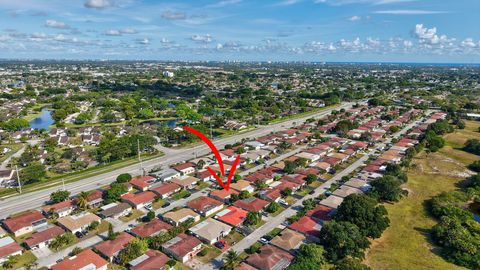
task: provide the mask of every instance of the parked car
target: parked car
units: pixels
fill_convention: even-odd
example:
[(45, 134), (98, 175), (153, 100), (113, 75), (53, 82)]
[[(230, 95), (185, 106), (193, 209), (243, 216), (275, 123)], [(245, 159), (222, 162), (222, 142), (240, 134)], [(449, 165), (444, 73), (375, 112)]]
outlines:
[(268, 235), (265, 235), (259, 239), (259, 242), (263, 244), (267, 244), (273, 239), (272, 237)]
[(315, 190), (312, 190), (308, 193), (311, 195), (313, 195), (315, 192)]
[(166, 203), (162, 205), (162, 208), (165, 208), (171, 205), (171, 203), (170, 202), (166, 202)]

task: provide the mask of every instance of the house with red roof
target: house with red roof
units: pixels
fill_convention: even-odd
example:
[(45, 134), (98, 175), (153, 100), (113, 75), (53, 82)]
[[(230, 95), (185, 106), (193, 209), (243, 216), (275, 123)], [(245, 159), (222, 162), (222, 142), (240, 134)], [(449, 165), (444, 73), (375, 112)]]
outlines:
[(270, 189), (264, 190), (259, 192), (259, 195), (261, 198), (270, 202), (278, 202), (281, 198), (281, 190), (283, 189), (277, 188), (272, 188), (274, 189)]
[(178, 171), (182, 175), (189, 175), (195, 173), (195, 164), (191, 162), (185, 162), (187, 163), (183, 163), (173, 166), (172, 168)]
[(134, 193), (136, 194), (129, 193), (121, 197), (123, 202), (125, 202), (129, 204), (134, 208), (136, 209), (140, 209), (148, 205), (151, 205), (155, 199), (156, 198), (156, 194), (150, 191), (144, 191), (146, 192)]
[(69, 200), (61, 202), (54, 204), (45, 206), (41, 209), (45, 216), (55, 215), (58, 217), (63, 217), (69, 215), (76, 207), (75, 202), (72, 200)]
[(208, 170), (201, 170), (203, 171), (198, 171), (195, 176), (199, 179), (205, 182), (211, 181), (215, 181), (215, 179)]
[(149, 190), (156, 180), (156, 178), (146, 175), (148, 176), (139, 176), (132, 178), (129, 182), (132, 186), (138, 190), (142, 191), (146, 191)]
[(99, 205), (103, 204), (103, 192), (100, 190), (95, 190), (91, 192), (90, 192), (88, 196), (88, 205), (93, 208), (96, 207), (101, 206)]
[(232, 226), (237, 226), (242, 224), (245, 220), (247, 216), (248, 212), (240, 208), (233, 206), (229, 206), (229, 207), (216, 214), (216, 219)]
[(8, 260), (8, 258), (12, 256), (21, 255), (23, 250), (21, 246), (12, 239), (11, 237), (7, 236), (8, 237), (0, 238), (0, 263), (2, 263)]
[(318, 238), (320, 235), (320, 231), (322, 227), (321, 222), (318, 222), (312, 218), (308, 216), (303, 216), (297, 221), (293, 223), (289, 226), (289, 228), (295, 231), (302, 233), (308, 237)]
[(163, 253), (159, 251), (148, 249), (144, 254), (128, 263), (128, 270), (159, 270), (168, 269), (171, 267), (164, 267), (170, 259)]
[(187, 262), (195, 256), (200, 251), (202, 247), (202, 243), (200, 240), (193, 236), (182, 233), (172, 239), (168, 241), (162, 245), (162, 250), (164, 253), (173, 257), (177, 260), (183, 263)]
[(56, 264), (51, 267), (52, 270), (78, 270), (82, 269), (97, 270), (107, 270), (108, 266), (108, 261), (107, 261), (97, 254), (90, 249), (87, 249), (74, 256), (67, 258)]
[(135, 238), (131, 235), (125, 232), (121, 232), (115, 239), (111, 240), (104, 241), (96, 245), (94, 248), (97, 252), (105, 258), (112, 262), (124, 248), (126, 248), (129, 243)]
[(221, 188), (223, 189), (217, 190), (212, 190), (209, 194), (209, 196), (219, 201), (221, 201), (225, 203), (227, 203), (230, 201), (232, 193), (238, 195), (239, 193), (239, 192), (231, 188), (227, 191), (228, 190)]
[(202, 196), (188, 202), (187, 205), (188, 207), (201, 215), (205, 217), (213, 214), (223, 209), (224, 205), (223, 202), (221, 202), (212, 198), (204, 196)]
[(233, 205), (237, 207), (247, 211), (250, 212), (252, 211), (259, 212), (263, 211), (269, 204), (269, 202), (255, 197), (250, 197), (250, 198), (234, 201)]
[(148, 237), (155, 236), (161, 233), (165, 233), (173, 227), (169, 224), (159, 219), (156, 218), (152, 220), (151, 221), (136, 227), (130, 231), (132, 234), (138, 237), (144, 238)]
[(182, 188), (181, 186), (175, 183), (171, 182), (165, 182), (153, 188), (151, 188), (151, 191), (155, 193), (159, 197), (163, 199), (169, 197), (176, 192), (180, 191)]
[(237, 155), (233, 149), (225, 149), (220, 151), (219, 151), (220, 153), (220, 157), (221, 155), (222, 159), (235, 159)]
[(12, 216), (4, 220), (3, 223), (5, 228), (16, 236), (19, 236), (24, 234), (33, 232), (37, 229), (48, 224), (45, 218), (40, 212), (35, 210), (31, 210), (18, 215)]
[(47, 247), (50, 243), (56, 237), (61, 235), (65, 233), (65, 231), (63, 228), (54, 225), (54, 226), (43, 229), (33, 234), (25, 240), (25, 244), (29, 249), (34, 250), (42, 248)]
[(283, 250), (272, 245), (267, 244), (261, 247), (258, 253), (255, 253), (249, 256), (246, 260), (247, 263), (253, 266), (258, 269), (267, 270), (282, 270), (286, 268), (290, 265), (294, 258), (294, 256), (287, 252)]
[(310, 210), (306, 213), (306, 216), (310, 217), (315, 220), (319, 222), (321, 221), (330, 220), (332, 212), (334, 209), (327, 206), (321, 205), (317, 205), (316, 207)]

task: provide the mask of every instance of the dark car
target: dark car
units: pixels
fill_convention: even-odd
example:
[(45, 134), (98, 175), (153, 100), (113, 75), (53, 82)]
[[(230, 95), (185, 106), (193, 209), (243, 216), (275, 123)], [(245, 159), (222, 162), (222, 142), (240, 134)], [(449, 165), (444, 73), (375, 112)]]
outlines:
[(213, 245), (216, 245), (214, 246), (220, 249), (222, 249), (226, 246), (224, 244), (220, 242), (217, 242)]
[(187, 198), (191, 196), (191, 193), (189, 193), (187, 194), (182, 198)]
[(75, 235), (77, 238), (83, 238), (84, 234), (81, 232), (76, 232)]
[(312, 190), (308, 193), (311, 195), (313, 195), (315, 192), (315, 190)]
[(171, 203), (170, 202), (166, 202), (166, 203), (162, 205), (162, 208), (165, 208), (171, 205)]

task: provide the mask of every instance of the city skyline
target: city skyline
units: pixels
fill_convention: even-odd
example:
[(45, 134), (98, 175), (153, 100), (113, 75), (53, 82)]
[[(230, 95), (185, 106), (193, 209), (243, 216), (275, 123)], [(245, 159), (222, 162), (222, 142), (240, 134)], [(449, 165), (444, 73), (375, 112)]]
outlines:
[(0, 33), (0, 59), (78, 59), (143, 60), (280, 61), (391, 62), (470, 63), (480, 63), (480, 36), (477, 26), (480, 20), (475, 16), (480, 7), (480, 3), (470, 0), (458, 1), (452, 4), (446, 1), (384, 0), (290, 0), (262, 1), (234, 0), (212, 1), (177, 1), (170, 3), (162, 1), (106, 0), (44, 1), (27, 0), (18, 2), (0, 0), (0, 11), (3, 15)]

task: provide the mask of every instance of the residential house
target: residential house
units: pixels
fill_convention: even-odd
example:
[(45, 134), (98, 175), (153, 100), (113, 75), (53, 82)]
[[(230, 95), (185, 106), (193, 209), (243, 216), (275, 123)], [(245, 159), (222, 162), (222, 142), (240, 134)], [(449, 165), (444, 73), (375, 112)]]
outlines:
[(219, 201), (221, 201), (225, 203), (227, 203), (230, 201), (232, 193), (238, 195), (239, 193), (239, 192), (231, 188), (227, 191), (228, 190), (221, 188), (223, 189), (218, 190), (214, 190), (210, 191), (209, 196)]
[(331, 195), (329, 196), (321, 201), (320, 200), (320, 204), (334, 209), (337, 209), (339, 205), (343, 202), (343, 199), (344, 198), (333, 195)]
[(195, 177), (191, 176), (184, 175), (186, 176), (181, 176), (177, 178), (173, 178), (169, 181), (178, 185), (184, 189), (191, 189), (195, 188), (200, 179), (199, 179)]
[(333, 213), (334, 209), (326, 206), (324, 205), (317, 205), (316, 207), (308, 211), (307, 210), (306, 216), (310, 217), (315, 220), (319, 222), (329, 220), (331, 219), (332, 211)]
[(88, 206), (92, 208), (98, 207), (99, 206), (103, 204), (103, 192), (100, 190), (94, 190), (88, 194)]
[(202, 246), (202, 242), (195, 237), (182, 233), (172, 239), (168, 241), (162, 245), (162, 250), (164, 253), (173, 257), (180, 262), (185, 263), (191, 259), (201, 250)]
[(215, 181), (215, 179), (208, 170), (201, 170), (203, 171), (199, 171), (196, 173), (196, 177), (202, 181), (206, 182), (211, 181)]
[(198, 222), (200, 219), (200, 215), (188, 208), (181, 208), (181, 209), (174, 211), (168, 212), (164, 214), (163, 214), (162, 218), (166, 221), (175, 226), (178, 226), (183, 223), (190, 219), (191, 219), (195, 222)]
[(176, 177), (180, 177), (180, 172), (177, 171), (173, 169), (168, 168), (159, 172), (152, 173), (156, 178), (162, 181), (168, 181)]
[(353, 178), (343, 184), (345, 186), (356, 188), (364, 192), (368, 191), (371, 187), (369, 183), (366, 181), (360, 179), (354, 178)]
[(289, 228), (295, 231), (299, 232), (303, 234), (309, 238), (316, 240), (318, 239), (320, 235), (320, 231), (322, 227), (321, 222), (319, 222), (308, 216), (303, 216), (297, 221), (293, 223), (289, 226)]
[(281, 249), (269, 244), (268, 244), (261, 247), (258, 253), (255, 253), (249, 256), (246, 260), (247, 263), (253, 266), (258, 269), (267, 270), (282, 270), (286, 268), (290, 265), (294, 258), (294, 256), (287, 252)]
[(248, 181), (244, 180), (240, 179), (242, 180), (239, 180), (235, 183), (231, 183), (230, 185), (230, 189), (236, 190), (238, 192), (246, 191), (250, 193), (252, 193), (255, 191), (255, 187)]
[(301, 152), (295, 155), (295, 156), (299, 158), (303, 158), (305, 159), (310, 163), (314, 162), (320, 159), (320, 156), (315, 154), (313, 154), (306, 152)]
[(12, 256), (21, 255), (23, 250), (21, 246), (12, 239), (11, 237), (7, 236), (8, 237), (0, 238), (0, 263), (3, 263), (8, 260), (8, 258)]
[(182, 176), (187, 175), (189, 175), (195, 173), (195, 164), (191, 162), (188, 162), (184, 163), (173, 166), (173, 170), (174, 169), (179, 172)]
[(224, 204), (221, 202), (209, 197), (203, 196), (202, 196), (188, 202), (187, 206), (196, 212), (205, 217), (205, 216), (209, 216), (223, 209)]
[(132, 208), (130, 204), (124, 202), (122, 203), (112, 203), (102, 207), (102, 211), (98, 214), (103, 218), (110, 218), (117, 219), (120, 217), (125, 216), (132, 212)]
[(266, 146), (262, 143), (257, 141), (247, 141), (249, 142), (245, 142), (244, 145), (248, 147), (249, 149), (254, 150), (258, 150)]
[(241, 225), (245, 220), (247, 216), (248, 212), (240, 208), (234, 206), (230, 206), (216, 214), (215, 218), (225, 223), (235, 227)]
[(62, 227), (68, 231), (72, 232), (74, 234), (78, 232), (86, 231), (90, 225), (94, 222), (101, 222), (101, 218), (96, 215), (89, 212), (83, 212), (78, 214), (62, 217), (57, 219), (57, 223)]
[(96, 245), (94, 248), (98, 253), (111, 262), (115, 259), (118, 255), (134, 238), (135, 237), (125, 232), (121, 232), (120, 234), (115, 237), (115, 239), (102, 242)]
[(129, 204), (135, 209), (140, 209), (148, 205), (151, 205), (155, 199), (156, 198), (156, 194), (150, 191), (144, 191), (146, 192), (134, 193), (136, 194), (129, 193), (121, 197), (123, 202), (125, 202)]
[(155, 193), (156, 195), (162, 199), (168, 198), (169, 197), (176, 192), (180, 191), (182, 188), (181, 186), (175, 183), (171, 182), (165, 182), (155, 187), (151, 188), (151, 191)]
[(252, 266), (251, 266), (244, 262), (241, 262), (238, 266), (233, 269), (236, 270), (258, 270)]
[(133, 260), (128, 263), (128, 270), (159, 270), (170, 269), (170, 267), (165, 265), (170, 259), (163, 253), (159, 251), (149, 249), (143, 254), (139, 257)]
[(255, 197), (251, 197), (246, 199), (236, 201), (232, 204), (235, 206), (245, 210), (249, 212), (253, 211), (257, 212), (261, 212), (271, 203), (269, 202)]
[(233, 149), (225, 149), (220, 151), (220, 155), (222, 159), (230, 160), (234, 160), (235, 159), (237, 155)]
[(21, 214), (8, 218), (3, 221), (5, 228), (16, 236), (19, 236), (24, 234), (33, 232), (39, 228), (44, 227), (47, 223), (45, 217), (38, 211), (32, 210)]
[(42, 210), (43, 213), (48, 216), (52, 215), (56, 215), (58, 217), (63, 217), (69, 215), (74, 210), (76, 206), (74, 201), (72, 200), (68, 200), (66, 201), (60, 202), (55, 204), (49, 205), (43, 207)]
[(37, 232), (34, 233), (29, 237), (24, 242), (27, 247), (32, 250), (40, 249), (48, 246), (52, 240), (56, 237), (61, 235), (65, 233), (65, 230), (62, 228), (54, 225), (52, 226), (43, 228)]
[(90, 249), (86, 249), (76, 255), (63, 260), (50, 268), (53, 270), (107, 270), (108, 266), (108, 262)]
[(364, 193), (359, 189), (344, 185), (342, 185), (333, 192), (332, 195), (333, 195), (344, 198), (352, 194), (359, 194)]
[(280, 233), (280, 234), (276, 236), (271, 240), (270, 244), (280, 248), (288, 252), (293, 253), (298, 250), (299, 246), (305, 243), (306, 237), (302, 234), (287, 228)]
[(139, 176), (132, 178), (129, 182), (133, 187), (140, 191), (145, 191), (149, 190), (156, 180), (156, 178), (146, 175), (148, 176)]
[(136, 227), (130, 231), (132, 234), (138, 237), (144, 238), (159, 235), (157, 234), (165, 233), (170, 229), (172, 228), (172, 225), (171, 225), (156, 218), (152, 220), (151, 221)]
[(232, 227), (214, 219), (209, 218), (205, 220), (194, 226), (189, 229), (190, 232), (202, 241), (208, 244), (213, 244), (228, 235), (231, 231)]

